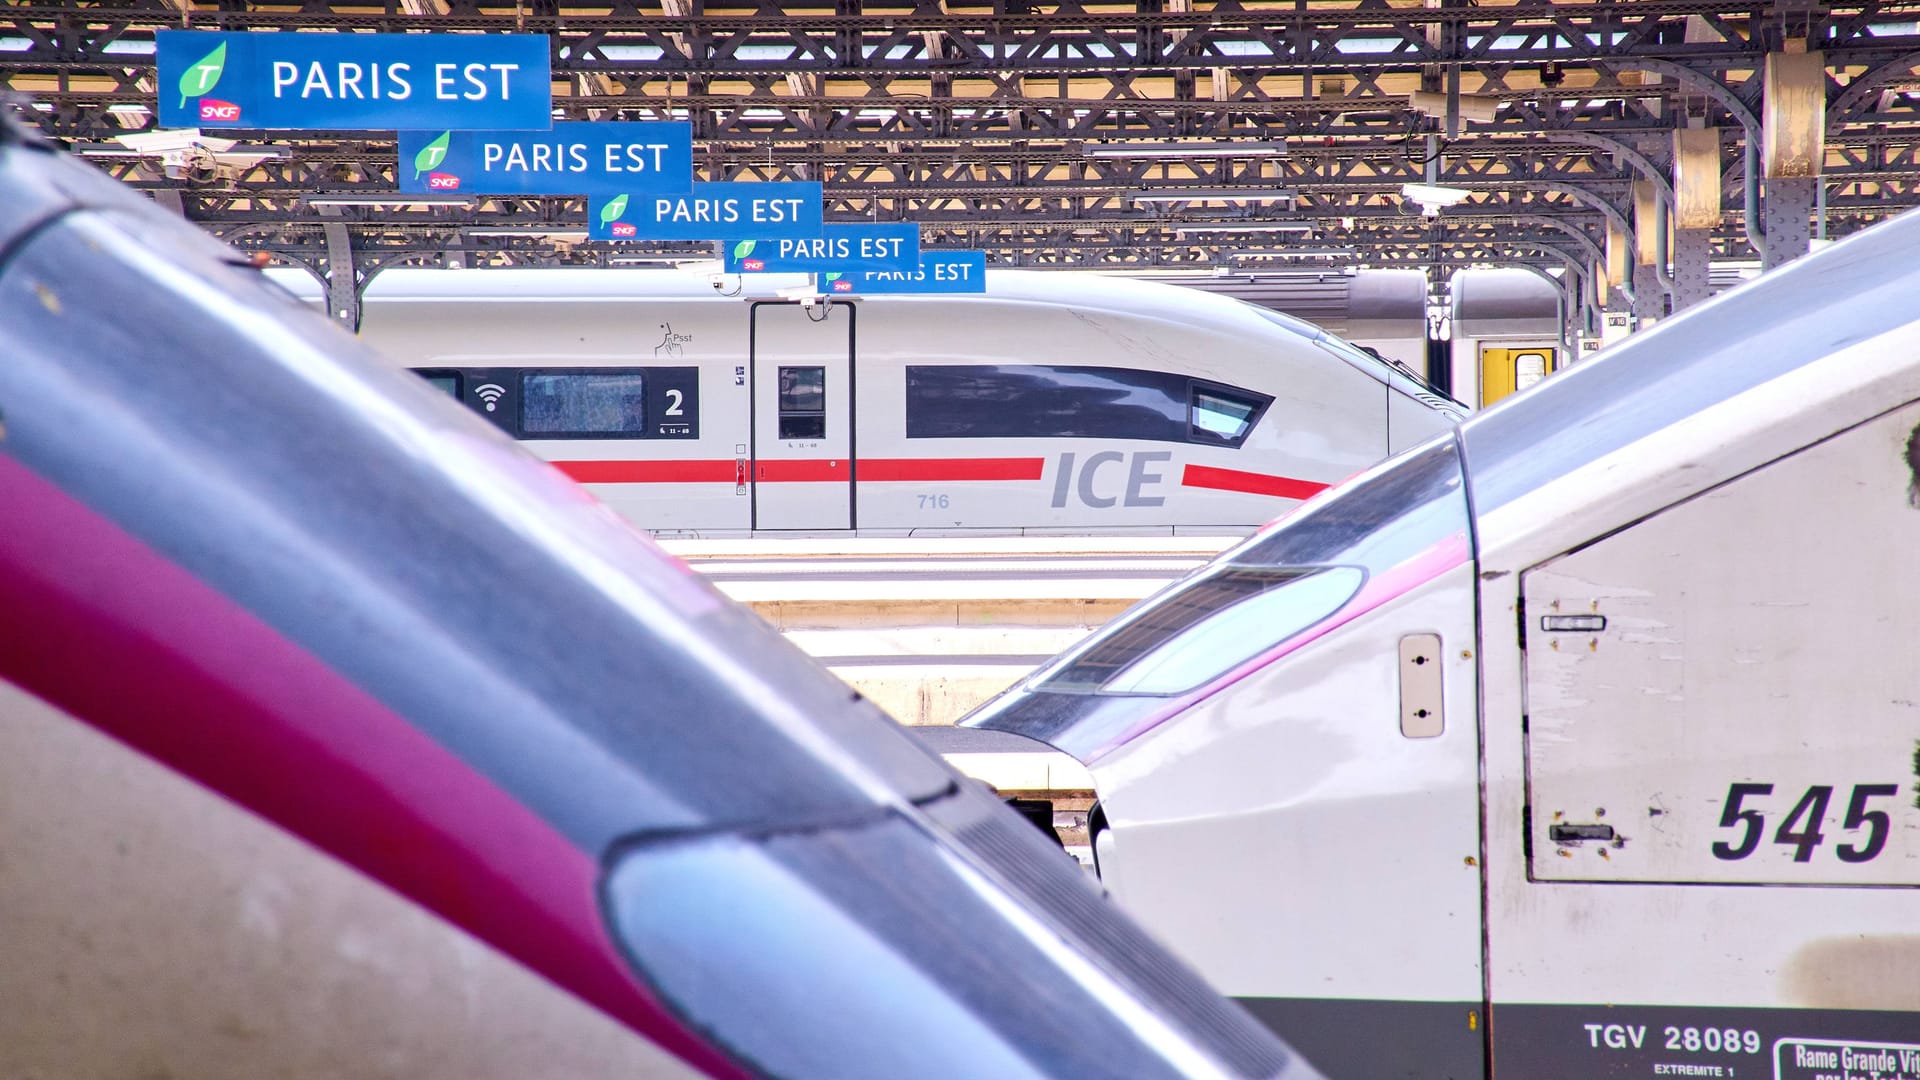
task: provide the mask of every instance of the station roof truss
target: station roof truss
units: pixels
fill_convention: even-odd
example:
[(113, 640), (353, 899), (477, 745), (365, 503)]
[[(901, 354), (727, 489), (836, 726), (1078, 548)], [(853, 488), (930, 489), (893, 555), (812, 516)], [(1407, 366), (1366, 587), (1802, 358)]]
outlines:
[[(1223, 274), (1322, 264), (1422, 267), (1440, 277), (1461, 266), (1506, 262), (1585, 275), (1603, 261), (1608, 227), (1632, 233), (1636, 180), (1670, 195), (1675, 128), (1719, 129), (1723, 212), (1711, 249), (1726, 258), (1752, 258), (1743, 211), (1747, 143), (1758, 140), (1766, 54), (1821, 49), (1828, 74), (1822, 185), (1827, 230), (1836, 237), (1920, 202), (1920, 3), (1744, 3), (1668, 0), (1566, 3), (1369, 0), (988, 0), (606, 0), (587, 6), (556, 0), (376, 0), (28, 2), (0, 6), (0, 83), (48, 133), (86, 152), (111, 152), (115, 137), (154, 126), (154, 30), (179, 27), (225, 30), (523, 32), (551, 37), (556, 119), (684, 119), (693, 125), (698, 179), (822, 181), (828, 221), (921, 221), (924, 246), (983, 249), (997, 266), (1212, 269)], [(584, 198), (474, 198), (463, 206), (317, 206), (314, 195), (392, 192), (396, 142), (385, 132), (238, 132), (277, 156), (96, 157), (97, 163), (238, 245), (313, 267), (348, 239), (360, 276), (386, 265), (605, 265), (614, 260), (711, 256), (712, 245), (587, 242)], [(1429, 216), (1401, 194), (1408, 182), (1463, 188), (1466, 198)], [(1465, 102), (1450, 118), (1429, 95)]]

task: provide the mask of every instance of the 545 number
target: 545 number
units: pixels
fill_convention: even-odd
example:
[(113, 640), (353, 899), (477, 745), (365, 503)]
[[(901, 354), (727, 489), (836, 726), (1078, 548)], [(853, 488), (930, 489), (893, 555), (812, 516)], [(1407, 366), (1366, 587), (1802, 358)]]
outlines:
[[(1877, 857), (1885, 847), (1892, 823), (1886, 810), (1868, 808), (1870, 800), (1897, 797), (1901, 788), (1895, 784), (1862, 784), (1853, 786), (1841, 827), (1843, 831), (1867, 830), (1860, 842), (1835, 845), (1834, 853), (1843, 863), (1865, 863)], [(1774, 784), (1735, 782), (1728, 789), (1719, 828), (1742, 830), (1734, 840), (1714, 842), (1711, 853), (1720, 860), (1737, 861), (1754, 854), (1767, 830), (1764, 811), (1747, 803), (1773, 794)], [(1821, 829), (1836, 788), (1831, 785), (1809, 786), (1773, 832), (1773, 843), (1793, 847), (1795, 863), (1807, 863), (1826, 838)]]

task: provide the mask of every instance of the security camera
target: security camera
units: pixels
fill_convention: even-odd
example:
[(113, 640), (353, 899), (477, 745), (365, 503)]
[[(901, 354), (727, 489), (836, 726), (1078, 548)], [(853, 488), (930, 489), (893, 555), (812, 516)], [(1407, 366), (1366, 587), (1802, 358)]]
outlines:
[(219, 162), (213, 153), (203, 148), (195, 147), (181, 151), (169, 151), (161, 156), (164, 175), (171, 179), (202, 183), (210, 183), (220, 176)]

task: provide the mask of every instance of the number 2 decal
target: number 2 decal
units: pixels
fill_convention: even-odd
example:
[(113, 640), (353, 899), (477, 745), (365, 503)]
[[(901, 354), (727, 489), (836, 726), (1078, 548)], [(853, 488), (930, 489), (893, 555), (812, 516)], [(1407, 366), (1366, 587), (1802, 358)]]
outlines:
[(670, 388), (664, 392), (671, 402), (663, 414), (667, 416), (681, 416), (684, 412), (683, 408), (684, 394), (682, 390)]
[[(1901, 789), (1897, 784), (1862, 784), (1853, 787), (1840, 830), (1846, 832), (1867, 831), (1858, 843), (1837, 843), (1833, 852), (1843, 862), (1853, 864), (1869, 862), (1883, 852), (1892, 823), (1886, 810), (1868, 809), (1869, 799), (1896, 797)], [(1726, 861), (1739, 861), (1753, 854), (1767, 832), (1765, 812), (1750, 803), (1774, 794), (1773, 784), (1734, 782), (1728, 790), (1718, 828), (1740, 830), (1735, 841), (1722, 840), (1712, 843), (1713, 856)], [(1793, 862), (1810, 863), (1816, 849), (1828, 839), (1821, 829), (1836, 788), (1830, 785), (1809, 785), (1773, 832), (1772, 843), (1793, 848)]]

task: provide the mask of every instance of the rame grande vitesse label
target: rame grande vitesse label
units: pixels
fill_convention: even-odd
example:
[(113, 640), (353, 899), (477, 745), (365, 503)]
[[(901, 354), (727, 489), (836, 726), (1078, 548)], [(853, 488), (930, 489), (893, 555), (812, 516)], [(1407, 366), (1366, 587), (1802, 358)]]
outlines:
[(1888, 1043), (1788, 1038), (1777, 1041), (1774, 1050), (1774, 1075), (1777, 1080), (1920, 1080), (1920, 1043)]

